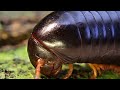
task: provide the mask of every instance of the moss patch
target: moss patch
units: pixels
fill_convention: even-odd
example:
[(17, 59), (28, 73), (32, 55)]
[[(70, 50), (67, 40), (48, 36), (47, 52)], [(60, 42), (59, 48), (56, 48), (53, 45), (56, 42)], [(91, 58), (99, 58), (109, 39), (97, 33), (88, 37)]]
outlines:
[(28, 57), (27, 51), (27, 47), (25, 46), (12, 50), (6, 51), (0, 53), (0, 78), (5, 79), (5, 78), (8, 79), (13, 79), (11, 78), (16, 79), (33, 79), (34, 77), (33, 78), (34, 72), (34, 68), (31, 64)]

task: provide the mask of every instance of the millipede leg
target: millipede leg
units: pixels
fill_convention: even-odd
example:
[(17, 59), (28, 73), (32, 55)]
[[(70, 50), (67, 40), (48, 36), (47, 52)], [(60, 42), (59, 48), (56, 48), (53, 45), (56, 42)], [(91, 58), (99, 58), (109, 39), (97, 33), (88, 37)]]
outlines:
[(61, 67), (60, 66), (54, 74), (55, 77), (61, 70), (62, 66)]
[(44, 60), (40, 59), (38, 59), (37, 64), (37, 66), (35, 72), (35, 79), (39, 79), (40, 77), (40, 69), (43, 65), (44, 64)]
[(119, 73), (120, 71), (120, 66), (114, 65), (110, 65), (102, 64), (97, 65), (101, 68), (100, 69), (105, 71), (106, 70), (112, 70)]
[(91, 79), (96, 79), (97, 75), (97, 71), (93, 64), (89, 64), (91, 63), (87, 64), (90, 66), (93, 71), (93, 77), (92, 75)]
[(115, 65), (111, 65), (101, 64), (89, 64), (89, 65), (93, 70), (94, 75), (91, 77), (92, 79), (97, 77), (97, 72), (98, 72), (100, 76), (101, 74), (101, 69), (102, 71), (111, 70), (119, 74), (120, 72), (120, 66)]
[(93, 64), (93, 65), (96, 69), (99, 75), (101, 75), (101, 69), (99, 64)]
[(63, 79), (68, 79), (71, 75), (73, 71), (73, 64), (69, 64), (69, 71), (68, 72)]

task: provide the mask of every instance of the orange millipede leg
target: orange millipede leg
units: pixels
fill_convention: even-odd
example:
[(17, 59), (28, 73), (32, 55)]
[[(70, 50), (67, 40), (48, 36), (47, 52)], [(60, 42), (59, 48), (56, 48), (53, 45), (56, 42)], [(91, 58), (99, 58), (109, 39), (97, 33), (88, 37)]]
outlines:
[(37, 64), (37, 66), (35, 72), (35, 79), (40, 79), (40, 69), (44, 64), (44, 60), (40, 59), (38, 59)]
[(91, 79), (96, 79), (97, 75), (97, 71), (95, 67), (93, 67), (95, 66), (89, 63), (88, 65), (90, 66), (93, 71), (93, 77), (92, 75)]
[(63, 79), (68, 79), (71, 75), (73, 71), (73, 64), (69, 64), (69, 71), (68, 72)]
[(96, 69), (99, 75), (101, 75), (101, 69), (99, 64), (93, 64), (93, 65)]
[(61, 71), (62, 67), (61, 65), (54, 74), (55, 77), (60, 71)]

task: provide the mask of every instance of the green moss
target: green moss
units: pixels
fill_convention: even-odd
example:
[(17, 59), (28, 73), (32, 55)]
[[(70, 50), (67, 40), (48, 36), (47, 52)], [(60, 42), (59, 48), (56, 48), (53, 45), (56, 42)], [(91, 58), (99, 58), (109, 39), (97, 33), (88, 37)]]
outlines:
[(7, 79), (31, 79), (35, 78), (33, 76), (34, 72), (34, 68), (30, 62), (28, 56), (27, 51), (27, 47), (25, 46), (12, 50), (8, 51), (0, 52), (0, 67), (1, 71), (0, 74), (0, 78), (2, 79), (6, 78)]
[(103, 74), (102, 75), (97, 77), (99, 79), (120, 79), (120, 75), (119, 74), (112, 71), (105, 71), (101, 73)]

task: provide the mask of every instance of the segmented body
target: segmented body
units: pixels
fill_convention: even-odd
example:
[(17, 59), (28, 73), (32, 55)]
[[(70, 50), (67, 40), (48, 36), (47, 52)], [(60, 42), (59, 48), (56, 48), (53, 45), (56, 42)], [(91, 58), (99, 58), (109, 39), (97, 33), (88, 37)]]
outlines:
[(82, 63), (90, 63), (109, 64), (113, 64), (120, 65), (120, 11), (60, 11), (58, 12), (54, 12), (49, 15), (40, 22), (34, 29), (32, 33), (33, 36), (41, 41), (53, 52), (61, 59), (63, 63), (73, 63), (77, 62)]

